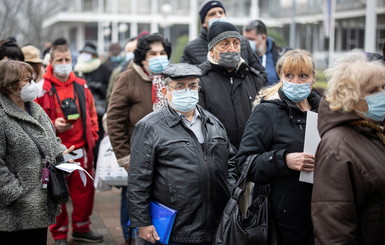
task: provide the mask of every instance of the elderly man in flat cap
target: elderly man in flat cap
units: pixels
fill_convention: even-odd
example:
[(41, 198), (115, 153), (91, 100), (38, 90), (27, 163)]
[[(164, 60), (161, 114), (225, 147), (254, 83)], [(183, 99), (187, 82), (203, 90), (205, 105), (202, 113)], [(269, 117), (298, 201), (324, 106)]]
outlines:
[(223, 210), (230, 196), (230, 188), (229, 181), (234, 175), (233, 164), (228, 165), (228, 159), (235, 153), (229, 141), (224, 127), (217, 118), (197, 105), (198, 100), (199, 80), (202, 71), (194, 65), (183, 63), (168, 66), (163, 73), (166, 78), (162, 92), (167, 99), (168, 105), (157, 111), (149, 114), (136, 124), (131, 142), (131, 165), (128, 180), (128, 191), (129, 213), (132, 227), (138, 228), (140, 237), (152, 243), (160, 239), (151, 221), (149, 207), (151, 201), (156, 201), (178, 211), (170, 239), (170, 245), (198, 244), (205, 245), (211, 244)]

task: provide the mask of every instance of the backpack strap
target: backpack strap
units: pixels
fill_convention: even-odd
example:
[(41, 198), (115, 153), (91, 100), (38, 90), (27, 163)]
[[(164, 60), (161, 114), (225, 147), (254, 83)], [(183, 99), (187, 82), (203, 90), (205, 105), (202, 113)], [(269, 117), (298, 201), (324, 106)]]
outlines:
[(74, 84), (73, 82), (75, 92), (77, 95), (79, 99), (79, 103), (80, 109), (83, 125), (83, 135), (85, 142), (87, 142), (86, 135), (86, 128), (87, 130), (86, 123), (86, 100), (84, 86), (83, 86), (75, 81)]

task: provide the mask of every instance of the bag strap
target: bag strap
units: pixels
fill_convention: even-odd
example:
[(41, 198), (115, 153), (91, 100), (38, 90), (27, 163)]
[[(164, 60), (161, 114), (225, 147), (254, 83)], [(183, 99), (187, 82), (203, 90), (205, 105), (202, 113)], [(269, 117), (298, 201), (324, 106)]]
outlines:
[(35, 138), (25, 126), (18, 121), (16, 119), (16, 121), (29, 136), (35, 144), (37, 147), (40, 155), (43, 160), (47, 159), (46, 158), (46, 155), (45, 155), (43, 150)]
[(236, 184), (236, 187), (241, 187), (242, 190), (246, 189), (245, 188), (247, 176), (250, 170), (251, 166), (253, 163), (255, 159), (258, 155), (259, 154), (252, 154), (254, 155), (249, 155), (247, 158), (241, 173), (241, 175)]

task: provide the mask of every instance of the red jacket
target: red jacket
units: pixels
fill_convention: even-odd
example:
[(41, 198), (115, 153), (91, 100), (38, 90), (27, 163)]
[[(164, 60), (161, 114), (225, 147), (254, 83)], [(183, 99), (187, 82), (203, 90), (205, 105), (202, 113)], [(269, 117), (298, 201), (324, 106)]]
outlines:
[[(95, 142), (98, 138), (98, 119), (93, 97), (84, 80), (75, 76), (73, 72), (70, 73), (69, 79), (65, 82), (59, 81), (54, 75), (52, 66), (49, 65), (45, 74), (44, 75), (44, 83), (43, 85), (44, 95), (36, 100), (49, 116), (53, 124), (57, 118), (61, 117), (65, 118), (63, 112), (56, 97), (51, 90), (53, 84), (55, 85), (60, 101), (62, 101), (67, 98), (74, 98), (74, 88), (73, 83), (76, 82), (84, 87), (86, 102), (86, 130), (84, 138), (83, 121), (81, 117), (73, 123), (73, 128), (62, 133), (56, 132), (57, 136), (61, 138), (62, 142), (67, 148), (75, 144), (75, 149), (87, 146), (87, 152), (88, 162), (92, 163), (93, 159), (92, 151), (95, 146)], [(79, 112), (80, 112), (79, 101), (78, 96), (76, 96), (76, 100)]]

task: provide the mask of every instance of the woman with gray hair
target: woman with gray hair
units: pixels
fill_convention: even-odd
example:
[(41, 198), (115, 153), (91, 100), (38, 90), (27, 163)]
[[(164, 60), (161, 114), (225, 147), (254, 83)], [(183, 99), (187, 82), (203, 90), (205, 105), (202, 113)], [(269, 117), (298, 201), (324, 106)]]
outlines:
[(336, 62), (333, 67), (327, 70), (328, 86), (325, 93), (325, 98), (321, 102), (319, 111), (318, 128), (321, 136), (321, 140), (316, 153), (314, 185), (312, 199), (312, 215), (316, 244), (384, 244), (385, 238), (385, 134), (384, 126), (385, 110), (385, 66), (379, 61), (369, 61), (368, 57), (360, 51), (356, 50), (349, 53)]

